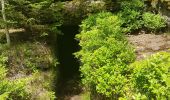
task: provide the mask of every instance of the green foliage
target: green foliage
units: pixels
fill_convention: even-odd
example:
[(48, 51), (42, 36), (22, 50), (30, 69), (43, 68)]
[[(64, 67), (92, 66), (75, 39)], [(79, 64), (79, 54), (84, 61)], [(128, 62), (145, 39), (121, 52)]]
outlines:
[(27, 91), (29, 91), (30, 95), (30, 96), (32, 99), (41, 100), (55, 100), (56, 98), (54, 90), (53, 92), (54, 88), (53, 87), (54, 83), (53, 83), (55, 78), (55, 74), (54, 71), (50, 70), (51, 71), (45, 71), (47, 72), (40, 71), (33, 74), (31, 78), (33, 79), (31, 80), (30, 84), (27, 85)]
[(120, 3), (121, 7), (120, 5), (121, 8), (119, 12), (118, 11), (118, 15), (122, 20), (123, 22), (124, 32), (131, 32), (138, 29), (142, 28), (143, 24), (141, 16), (142, 12), (142, 11), (144, 8), (144, 2), (141, 0), (124, 0), (126, 1), (121, 1)]
[(39, 70), (46, 70), (52, 68), (54, 68), (57, 64), (57, 62), (55, 58), (54, 58), (52, 53), (49, 47), (42, 43), (36, 42), (32, 43), (29, 42), (21, 44), (21, 43), (14, 45), (16, 46), (11, 46), (10, 48), (6, 49), (2, 48), (5, 55), (9, 57), (9, 61), (8, 62), (9, 66), (13, 66), (10, 71), (12, 72), (10, 73), (17, 73), (21, 71), (25, 71), (25, 73), (30, 73), (35, 72)]
[[(87, 19), (83, 21), (81, 26), (82, 32), (80, 33), (81, 34), (76, 36), (79, 38), (85, 40), (83, 43), (86, 43), (87, 40), (87, 44), (89, 39), (89, 41), (94, 40), (95, 42), (95, 38), (98, 40), (108, 39), (106, 38), (110, 36), (116, 39), (121, 40), (123, 39), (124, 41), (124, 38), (121, 27), (122, 21), (117, 17), (119, 16), (113, 16), (111, 13), (107, 12), (101, 12), (103, 13), (95, 14), (93, 15), (88, 17)], [(93, 31), (95, 32), (92, 32)]]
[(151, 31), (155, 31), (159, 30), (164, 27), (166, 26), (166, 22), (164, 18), (160, 15), (159, 14), (155, 14), (147, 12), (145, 12), (142, 17), (143, 19), (145, 29), (146, 28)]
[(17, 27), (26, 29), (26, 31), (34, 33), (39, 33), (35, 35), (41, 36), (41, 34), (45, 32), (49, 34), (58, 32), (57, 27), (61, 25), (63, 20), (62, 21), (62, 16), (61, 12), (62, 4), (61, 4), (58, 2), (54, 2), (54, 0), (39, 0), (35, 1), (29, 0), (11, 0), (6, 4), (7, 6), (6, 11), (7, 19), (9, 23), (8, 23), (9, 25), (7, 26), (16, 28)]
[(147, 12), (145, 12), (145, 5), (143, 0), (125, 0), (120, 2), (120, 9), (117, 13), (117, 15), (121, 18), (122, 22), (123, 22), (122, 27), (124, 27), (123, 31), (126, 33), (130, 33), (134, 31), (139, 30), (143, 28), (144, 28), (150, 31), (161, 31), (159, 30), (166, 26), (166, 22), (164, 18), (160, 15), (158, 14), (154, 14)]
[(124, 8), (136, 10), (138, 11), (143, 9), (140, 9), (144, 7), (144, 2), (141, 0), (120, 0), (120, 4), (122, 5), (120, 5), (122, 10), (126, 9)]
[(95, 91), (100, 94), (104, 95), (106, 97), (112, 97), (116, 98), (123, 95), (124, 92), (126, 92), (126, 85), (128, 82), (126, 70), (128, 64), (132, 62), (133, 62), (135, 57), (133, 48), (129, 45), (122, 31), (121, 25), (122, 23), (118, 16), (115, 16), (110, 13), (106, 12), (101, 12), (103, 13), (96, 14), (91, 16), (82, 22), (81, 28), (82, 30), (80, 34), (76, 36), (78, 37), (76, 38), (80, 40), (80, 46), (83, 48), (78, 52), (76, 53), (76, 57), (80, 58), (82, 65), (80, 68), (81, 73), (82, 71), (83, 82), (87, 87), (91, 89), (91, 91)]
[[(118, 16), (112, 15), (111, 13), (105, 12), (100, 13), (92, 15), (82, 22), (81, 26), (81, 33), (75, 37), (80, 41), (79, 45), (81, 46), (81, 50), (79, 52), (75, 53), (76, 57), (80, 59), (82, 66), (81, 64), (80, 70), (82, 74), (83, 79), (82, 80), (83, 84), (90, 90), (92, 95), (102, 96), (98, 98), (107, 98), (108, 100), (123, 99), (121, 100), (132, 99), (163, 99), (167, 99), (169, 94), (168, 80), (169, 74), (168, 75), (169, 57), (169, 53), (162, 53), (155, 55), (149, 59), (139, 62), (134, 63), (129, 68), (129, 64), (133, 62), (135, 58), (134, 50), (128, 43), (123, 33), (130, 32), (134, 29), (135, 30), (143, 27), (144, 21), (141, 16), (141, 12), (139, 8), (144, 6), (139, 4), (140, 5), (136, 6), (130, 4), (123, 10), (118, 13)], [(123, 16), (129, 14), (133, 14), (128, 17)], [(159, 67), (167, 69), (159, 69)], [(96, 99), (96, 97), (93, 98)]]
[(6, 65), (5, 63), (7, 62), (7, 57), (5, 57), (2, 55), (0, 55), (0, 99), (3, 100), (8, 100), (6, 99), (15, 100), (19, 100), (17, 99), (27, 100), (29, 96), (29, 95), (30, 94), (25, 91), (25, 87), (27, 79), (10, 80), (8, 80), (6, 76), (7, 72)]
[(123, 20), (124, 24), (122, 26), (124, 27), (124, 31), (125, 33), (132, 32), (134, 31), (142, 28), (143, 24), (142, 18), (139, 16), (141, 16), (141, 12), (134, 10), (129, 9), (125, 9), (125, 10), (119, 12), (118, 17), (119, 15), (122, 20)]
[(133, 74), (131, 75), (133, 84), (134, 85), (134, 89), (138, 97), (139, 98), (144, 97), (151, 100), (151, 99), (162, 100), (166, 100), (170, 99), (170, 63), (170, 53), (168, 52), (161, 52), (156, 54), (155, 54), (151, 56), (151, 57), (141, 61), (138, 61), (132, 64), (131, 67), (133, 70)]
[[(48, 69), (52, 68), (56, 65), (56, 61), (52, 58), (52, 54), (50, 54), (49, 48), (39, 43), (34, 43), (36, 44), (30, 43), (25, 43), (23, 44), (17, 44), (8, 48), (2, 45), (0, 47), (0, 52), (2, 52), (0, 56), (0, 100), (28, 100), (33, 99), (40, 100), (44, 99), (48, 100), (48, 99), (52, 100), (56, 99), (55, 94), (53, 91), (53, 84), (55, 75), (52, 70), (48, 70)], [(42, 69), (44, 70), (45, 68), (46, 72), (41, 71)]]
[(7, 17), (9, 21), (14, 23), (13, 24), (9, 23), (14, 27), (23, 27), (28, 31), (30, 31), (36, 33), (41, 33), (45, 32), (47, 33), (56, 32), (54, 33), (58, 32), (57, 27), (63, 24), (71, 24), (71, 25), (80, 23), (80, 21), (88, 15), (92, 13), (103, 11), (106, 9), (105, 2), (101, 1), (93, 1), (79, 0), (75, 0), (68, 2), (63, 2), (52, 0), (39, 0), (35, 1), (29, 0), (11, 0), (8, 2), (7, 11)]

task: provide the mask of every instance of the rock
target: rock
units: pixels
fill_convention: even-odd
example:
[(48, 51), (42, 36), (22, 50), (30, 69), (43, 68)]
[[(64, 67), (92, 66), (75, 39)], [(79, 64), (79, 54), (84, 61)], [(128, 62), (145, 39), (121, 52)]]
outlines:
[(141, 46), (137, 46), (136, 48), (136, 52), (141, 52), (145, 50), (145, 47)]
[(149, 34), (143, 34), (139, 35), (132, 35), (127, 37), (130, 43), (133, 44), (136, 50), (137, 59), (135, 60), (139, 60), (144, 59), (144, 58), (149, 56), (154, 53), (162, 51), (167, 51), (170, 47), (170, 37), (169, 39), (167, 34), (167, 36), (163, 36), (163, 34), (159, 35)]

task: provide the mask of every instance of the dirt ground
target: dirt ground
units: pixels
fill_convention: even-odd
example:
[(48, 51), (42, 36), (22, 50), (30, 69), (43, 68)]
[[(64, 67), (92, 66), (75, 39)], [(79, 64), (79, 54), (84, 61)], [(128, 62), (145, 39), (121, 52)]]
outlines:
[(127, 37), (130, 43), (133, 44), (136, 50), (135, 53), (136, 51), (137, 56), (137, 60), (140, 60), (146, 57), (147, 57), (152, 54), (162, 51), (167, 51), (170, 47), (170, 35), (166, 34), (157, 35), (153, 34), (141, 34), (139, 35), (128, 35)]

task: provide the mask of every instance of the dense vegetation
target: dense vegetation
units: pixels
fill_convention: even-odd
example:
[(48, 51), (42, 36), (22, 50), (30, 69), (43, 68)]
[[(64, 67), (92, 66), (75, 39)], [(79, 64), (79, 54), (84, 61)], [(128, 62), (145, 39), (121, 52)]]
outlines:
[(170, 64), (169, 61), (170, 57), (170, 53), (168, 52), (160, 52), (144, 60), (135, 62), (134, 63), (130, 65), (130, 67), (132, 70), (131, 79), (133, 84), (132, 85), (134, 89), (132, 89), (136, 92), (136, 96), (140, 99), (156, 99), (165, 100), (170, 98), (169, 95), (169, 81), (170, 83), (169, 76), (169, 68)]
[[(132, 81), (134, 76), (138, 73), (146, 75), (145, 73), (139, 72), (133, 73), (133, 67), (129, 69), (129, 64), (135, 61), (135, 55), (134, 50), (131, 45), (129, 45), (125, 37), (126, 33), (141, 29), (145, 29), (151, 31), (155, 31), (159, 30), (163, 27), (165, 27), (165, 22), (164, 18), (159, 15), (148, 12), (144, 12), (144, 2), (138, 0), (132, 1), (127, 1), (121, 2), (121, 9), (117, 12), (113, 14), (105, 12), (89, 16), (87, 19), (82, 22), (81, 26), (81, 33), (76, 36), (80, 41), (80, 46), (82, 47), (80, 51), (76, 53), (76, 55), (82, 63), (80, 67), (80, 71), (82, 72), (83, 84), (90, 90), (93, 99), (97, 98), (102, 100), (105, 99), (113, 100), (118, 99), (141, 99), (145, 96), (147, 98), (158, 98), (163, 99), (164, 97), (159, 94), (153, 94), (156, 96), (153, 96), (147, 92), (146, 95), (141, 95), (143, 91), (133, 91), (137, 88), (132, 86), (135, 84), (139, 87), (146, 86), (143, 84), (140, 86), (137, 85), (143, 83), (142, 80), (145, 82), (141, 77), (136, 81)], [(145, 67), (144, 63), (141, 63), (142, 66)], [(155, 90), (159, 89), (159, 87), (155, 87)], [(166, 64), (161, 65), (166, 67)], [(151, 87), (146, 87), (149, 88)]]
[[(125, 38), (124, 34), (122, 32), (121, 24), (121, 20), (116, 16), (115, 16), (110, 13), (100, 13), (90, 17), (84, 21), (82, 25), (82, 29), (83, 29), (81, 33), (77, 35), (77, 38), (81, 40), (80, 42), (80, 46), (82, 47), (81, 51), (76, 54), (79, 57), (81, 57), (81, 61), (83, 64), (80, 68), (81, 71), (83, 75), (83, 83), (89, 87), (90, 87), (92, 91), (99, 93), (108, 97), (113, 97), (123, 95), (126, 91), (124, 86), (128, 83), (128, 78), (126, 77), (128, 72), (126, 71), (129, 63), (133, 62), (135, 57), (133, 48), (131, 47), (130, 46)], [(114, 88), (116, 89), (111, 89)]]
[[(91, 94), (87, 99), (98, 100), (129, 100), (152, 99), (165, 100), (170, 99), (170, 90), (169, 86), (170, 82), (169, 78), (170, 54), (169, 52), (160, 52), (140, 61), (136, 61), (135, 47), (131, 44), (129, 42), (126, 37), (129, 34), (136, 34), (142, 31), (154, 33), (160, 33), (166, 30), (167, 21), (160, 13), (157, 5), (152, 8), (142, 0), (101, 0), (97, 1), (85, 0), (74, 0), (70, 1), (64, 0), (17, 0), (1, 0), (2, 14), (0, 27), (5, 29), (5, 34), (0, 35), (0, 100), (55, 100), (57, 95), (55, 88), (58, 86), (55, 86), (60, 76), (56, 65), (61, 63), (57, 61), (57, 54), (56, 54), (58, 45), (56, 41), (58, 35), (62, 35), (60, 28), (66, 25), (75, 26), (80, 26), (80, 33), (74, 37), (78, 41), (81, 48), (78, 52), (74, 53), (74, 56), (79, 59), (81, 76), (82, 85), (81, 86), (87, 94)], [(21, 32), (10, 33), (8, 29), (12, 29), (22, 28)]]

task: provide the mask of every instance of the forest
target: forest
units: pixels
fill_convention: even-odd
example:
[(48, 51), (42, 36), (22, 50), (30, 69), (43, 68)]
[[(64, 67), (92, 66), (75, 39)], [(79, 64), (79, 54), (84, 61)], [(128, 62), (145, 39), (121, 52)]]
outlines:
[(0, 100), (170, 100), (170, 0), (0, 0), (0, 85)]

